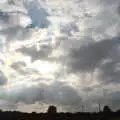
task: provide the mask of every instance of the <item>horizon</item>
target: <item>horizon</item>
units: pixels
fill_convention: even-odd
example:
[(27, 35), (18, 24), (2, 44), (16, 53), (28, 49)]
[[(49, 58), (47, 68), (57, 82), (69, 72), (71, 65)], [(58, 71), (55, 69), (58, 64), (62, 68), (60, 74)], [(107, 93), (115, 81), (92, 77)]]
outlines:
[(14, 110), (10, 110), (8, 111), (0, 109), (0, 112), (14, 112), (12, 113), (17, 112), (23, 113), (34, 114), (32, 113), (40, 114), (45, 113), (46, 115), (46, 113), (51, 114), (55, 114), (59, 113), (57, 114), (62, 113), (66, 114), (69, 113), (73, 114), (78, 113), (87, 113), (85, 114), (90, 113), (94, 113), (92, 114), (96, 113), (100, 114), (98, 113), (113, 113), (114, 112), (115, 113), (120, 112), (120, 108), (116, 109), (117, 110), (113, 110), (110, 108), (111, 107), (106, 105), (101, 109), (97, 108), (100, 110), (94, 111), (87, 111), (83, 110), (75, 112), (74, 110), (74, 112), (64, 111), (58, 111), (60, 110), (56, 107), (58, 106), (51, 105), (49, 106), (48, 107), (46, 111), (37, 112), (39, 111), (33, 111), (29, 112)]

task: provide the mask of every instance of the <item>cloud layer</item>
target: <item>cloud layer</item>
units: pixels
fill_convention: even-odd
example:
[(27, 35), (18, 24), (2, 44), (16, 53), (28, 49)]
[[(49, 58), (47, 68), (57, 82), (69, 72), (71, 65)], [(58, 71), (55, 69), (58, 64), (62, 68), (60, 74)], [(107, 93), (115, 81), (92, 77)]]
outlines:
[[(120, 4), (119, 0), (114, 1), (112, 0), (65, 0), (67, 1), (59, 0), (20, 0), (5, 0), (0, 3), (0, 88), (1, 92), (0, 95), (2, 108), (7, 110), (16, 109), (29, 112), (33, 110), (40, 111), (36, 106), (42, 106), (42, 112), (49, 104), (54, 104), (66, 111), (80, 111), (83, 104), (86, 105), (86, 111), (95, 111), (99, 102), (101, 105), (110, 104), (112, 108), (116, 109), (118, 106), (120, 81), (119, 83), (120, 75), (120, 67), (119, 69), (120, 61), (120, 38), (119, 34), (120, 30)], [(21, 109), (25, 107), (25, 110)]]

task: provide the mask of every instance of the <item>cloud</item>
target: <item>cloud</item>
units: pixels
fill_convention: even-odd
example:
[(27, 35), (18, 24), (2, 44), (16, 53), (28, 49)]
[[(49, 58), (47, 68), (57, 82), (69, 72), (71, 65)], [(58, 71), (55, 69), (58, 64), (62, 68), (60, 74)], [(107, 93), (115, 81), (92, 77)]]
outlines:
[(23, 52), (21, 53), (28, 55), (29, 57), (30, 55), (33, 61), (35, 60), (42, 59), (47, 59), (52, 52), (52, 47), (50, 46), (43, 46), (45, 45), (41, 46), (40, 50), (36, 50), (38, 49), (34, 46), (28, 48), (26, 47), (21, 48), (16, 51), (18, 51)]
[[(14, 11), (10, 12), (2, 11), (1, 9), (0, 14), (0, 19), (1, 25), (1, 29), (9, 28), (18, 26), (25, 27), (29, 24), (30, 24), (31, 20), (30, 22), (30, 19), (26, 13), (21, 11)], [(24, 19), (24, 23), (23, 21)]]
[(119, 45), (119, 38), (115, 38), (108, 40), (104, 40), (97, 42), (93, 42), (87, 45), (80, 47), (79, 49), (73, 50), (70, 52), (71, 61), (70, 62), (71, 68), (73, 72), (88, 71), (94, 71), (94, 69), (100, 67), (101, 64), (103, 60), (108, 59), (110, 56), (110, 52), (111, 54), (112, 50), (116, 48), (117, 50), (116, 46)]
[[(102, 95), (98, 96), (93, 96), (90, 98), (89, 98), (88, 102), (91, 104), (96, 104), (97, 108), (96, 106), (97, 109), (98, 105), (99, 103), (101, 106), (101, 111), (105, 105), (107, 105), (111, 107), (113, 111), (114, 110), (119, 109), (120, 105), (119, 104), (120, 96), (119, 95), (119, 91), (116, 91), (112, 92), (108, 91), (108, 93), (104, 94), (101, 96)], [(92, 98), (93, 97), (95, 98)]]
[(114, 61), (109, 61), (105, 64), (100, 67), (100, 76), (99, 77), (101, 78), (101, 82), (108, 83), (106, 84), (111, 83), (115, 83), (113, 84), (117, 83), (118, 85), (119, 81), (119, 77), (120, 78), (119, 74), (120, 74), (119, 66), (120, 62), (118, 61), (116, 61), (112, 60)]
[(15, 62), (17, 63), (13, 63), (11, 66), (12, 68), (21, 74), (27, 74), (27, 70), (26, 72), (24, 69), (26, 65), (26, 63), (24, 62)]
[(20, 36), (23, 32), (23, 28), (19, 26), (14, 26), (16, 27), (10, 27), (9, 29), (9, 27), (5, 29), (0, 31), (1, 35), (4, 35), (6, 40), (7, 40), (9, 44), (10, 41), (15, 41), (16, 37), (19, 41)]
[[(77, 91), (73, 88), (64, 83), (59, 82), (55, 82), (50, 85), (49, 85), (43, 83), (36, 85), (27, 86), (23, 84), (24, 85), (14, 87), (10, 87), (8, 92), (6, 89), (2, 89), (0, 95), (1, 100), (5, 101), (10, 104), (12, 105), (16, 105), (16, 108), (20, 106), (18, 105), (21, 103), (28, 105), (34, 104), (38, 102), (38, 103), (45, 104), (52, 104), (61, 106), (65, 107), (70, 106), (74, 108), (73, 106), (78, 106), (79, 103), (80, 105), (82, 100), (81, 98)], [(10, 109), (9, 107), (8, 109)]]
[[(16, 88), (9, 88), (9, 91), (8, 91), (4, 89), (2, 90), (0, 96), (1, 100), (4, 100), (8, 102), (8, 103), (12, 103), (17, 105), (17, 104), (21, 102), (21, 103), (32, 104), (33, 104), (37, 101), (43, 100), (43, 89), (41, 87), (35, 86), (29, 86), (31, 87), (25, 86), (23, 84), (23, 88), (22, 86), (20, 86)], [(30, 94), (33, 93), (35, 94)]]
[(109, 94), (108, 95), (108, 102), (109, 100), (111, 105), (115, 110), (115, 108), (119, 108), (120, 107), (119, 105), (118, 107), (120, 98), (119, 94), (120, 92), (119, 91), (117, 92), (113, 92)]
[(3, 25), (8, 24), (9, 20), (9, 15), (6, 13), (2, 11), (0, 11), (0, 21), (2, 26), (5, 26)]
[[(14, 100), (14, 103), (19, 103), (20, 102), (28, 104), (33, 104), (37, 101), (40, 101), (44, 99), (43, 93), (43, 89), (40, 87), (35, 86), (27, 87), (23, 86), (26, 88), (22, 88), (22, 87), (18, 89), (16, 87), (16, 92), (11, 90), (10, 94), (9, 92), (10, 96), (8, 96), (8, 101), (12, 101), (13, 102)], [(32, 93), (34, 94), (31, 94)]]
[(3, 86), (1, 85), (6, 85), (8, 80), (7, 79), (3, 73), (3, 72), (0, 71), (0, 85)]
[(79, 104), (81, 104), (82, 99), (81, 98), (81, 97), (77, 91), (73, 88), (69, 86), (65, 83), (60, 82), (56, 82), (53, 84), (49, 87), (48, 87), (47, 91), (46, 89), (44, 90), (45, 94), (45, 95), (47, 99), (44, 100), (47, 102), (49, 102), (55, 104), (67, 106), (65, 105), (76, 106)]

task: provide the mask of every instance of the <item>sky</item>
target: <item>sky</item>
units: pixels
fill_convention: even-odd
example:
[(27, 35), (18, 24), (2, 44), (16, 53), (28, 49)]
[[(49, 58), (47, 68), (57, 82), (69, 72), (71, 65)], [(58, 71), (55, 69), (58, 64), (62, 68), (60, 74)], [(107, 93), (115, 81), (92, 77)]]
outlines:
[(120, 53), (120, 35), (119, 37), (120, 29), (120, 0), (46, 0), (2, 0), (0, 3), (0, 109), (7, 110), (17, 110), (25, 112), (30, 112), (34, 111), (39, 112), (45, 112), (49, 105), (56, 105), (59, 112), (75, 112), (82, 111), (83, 104), (85, 111), (98, 111), (98, 105), (100, 104), (102, 109), (104, 105), (109, 105), (114, 110), (120, 108)]

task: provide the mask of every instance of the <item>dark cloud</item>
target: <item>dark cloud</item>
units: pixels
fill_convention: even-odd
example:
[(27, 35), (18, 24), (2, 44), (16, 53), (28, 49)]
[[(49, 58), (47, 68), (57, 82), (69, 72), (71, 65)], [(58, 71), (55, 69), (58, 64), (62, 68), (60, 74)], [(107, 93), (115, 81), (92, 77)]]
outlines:
[(100, 72), (99, 76), (100, 78), (100, 82), (103, 82), (107, 84), (110, 83), (115, 83), (113, 84), (117, 83), (120, 83), (119, 78), (120, 80), (120, 65), (119, 67), (120, 63), (119, 61), (109, 61), (109, 62), (105, 64), (100, 67)]
[(6, 12), (4, 12), (0, 10), (0, 22), (7, 23), (9, 22), (9, 14)]
[(98, 42), (94, 42), (90, 44), (86, 45), (88, 46), (83, 46), (78, 49), (74, 50), (71, 52), (70, 53), (70, 68), (73, 72), (88, 71), (89, 71), (89, 72), (94, 70), (94, 69), (99, 67), (100, 66), (102, 61), (110, 57), (110, 52), (111, 54), (112, 50), (116, 48), (116, 46), (120, 44), (119, 39), (120, 38), (112, 38), (114, 39), (107, 40), (103, 40)]

